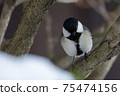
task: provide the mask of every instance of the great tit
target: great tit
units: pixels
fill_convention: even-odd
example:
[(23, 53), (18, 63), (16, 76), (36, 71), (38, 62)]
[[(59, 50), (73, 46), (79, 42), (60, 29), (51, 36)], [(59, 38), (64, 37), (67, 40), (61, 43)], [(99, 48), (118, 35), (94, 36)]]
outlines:
[(78, 57), (84, 56), (85, 60), (87, 60), (87, 56), (89, 51), (92, 49), (93, 43), (92, 39), (92, 35), (88, 28), (83, 25), (82, 24), (80, 21), (75, 18), (69, 18), (65, 20), (63, 24), (63, 30), (61, 38), (61, 43), (62, 47), (67, 55), (71, 56), (73, 57), (73, 61), (72, 64), (76, 63), (75, 62), (75, 58)]

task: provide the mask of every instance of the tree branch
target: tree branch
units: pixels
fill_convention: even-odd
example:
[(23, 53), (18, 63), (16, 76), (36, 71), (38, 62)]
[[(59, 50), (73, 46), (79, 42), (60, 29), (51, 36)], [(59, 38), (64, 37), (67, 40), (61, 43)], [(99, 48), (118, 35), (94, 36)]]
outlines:
[(120, 23), (120, 15), (119, 17), (115, 22), (110, 28), (107, 32), (106, 36), (105, 37), (98, 47), (93, 51), (91, 52), (85, 65), (84, 62), (82, 62), (76, 65), (74, 73), (77, 79), (84, 79), (90, 75), (92, 71), (102, 63), (105, 62), (114, 56), (118, 55), (120, 52), (120, 47), (118, 43), (115, 47), (114, 45), (114, 48), (110, 48), (110, 43), (111, 43), (113, 39), (117, 38), (117, 37), (120, 32), (120, 27), (119, 29)]
[(1, 44), (3, 39), (8, 25), (10, 20), (10, 18), (14, 8), (14, 6), (7, 5), (9, 4), (6, 2), (4, 2), (3, 10), (2, 11), (0, 19), (0, 46)]
[[(19, 6), (18, 5), (27, 1), (32, 1), (30, 0), (14, 0), (15, 4), (15, 6)], [(8, 0), (8, 1), (9, 1), (10, 0)]]
[(58, 66), (64, 69), (68, 68), (72, 63), (72, 57), (69, 56), (65, 54), (65, 56), (63, 56), (60, 58), (58, 59), (60, 60), (55, 60), (54, 63)]
[(15, 55), (18, 55), (16, 56), (23, 54), (28, 53), (32, 45), (34, 39), (39, 27), (41, 21), (49, 7), (52, 5), (55, 0), (31, 0), (26, 6), (26, 8), (25, 8), (21, 18), (20, 22), (14, 35), (12, 39), (8, 40), (6, 40), (2, 46), (2, 50), (8, 53)]
[(108, 24), (109, 25), (111, 25), (112, 21), (112, 19), (109, 14), (107, 10), (106, 11), (105, 0), (96, 0), (98, 1), (94, 0), (86, 0), (87, 3), (97, 12), (101, 15)]
[[(107, 73), (105, 72), (109, 72), (105, 70), (109, 70), (107, 69), (109, 68), (110, 70), (110, 66), (112, 66), (111, 62), (109, 62), (115, 60), (115, 58), (110, 60), (109, 61), (102, 64), (100, 65), (102, 66), (98, 66), (98, 68), (93, 71), (93, 74), (97, 74), (94, 76), (93, 75), (89, 75), (91, 76), (86, 79), (92, 78), (91, 79), (94, 77), (95, 80), (95, 77), (96, 76), (96, 78), (103, 78)], [(106, 33), (106, 29), (108, 29), (106, 25), (108, 24), (106, 22), (105, 24), (98, 28), (94, 31), (92, 32), (93, 34), (94, 39), (93, 37), (94, 41), (93, 39), (94, 43), (94, 45), (93, 49), (97, 47), (95, 46), (98, 46), (102, 40)], [(70, 67), (72, 60), (72, 58), (66, 55), (67, 56), (62, 56), (60, 59), (55, 61), (55, 64), (58, 64), (56, 65), (62, 68), (67, 69)], [(115, 7), (114, 10), (110, 13), (112, 17), (112, 20), (115, 20), (116, 16), (117, 18), (119, 13), (120, 13), (119, 9), (120, 7), (118, 2), (116, 9)], [(104, 67), (105, 71), (99, 71), (99, 69), (102, 69), (100, 68)], [(115, 41), (118, 45), (118, 41), (115, 40)]]
[(5, 0), (3, 8), (0, 19), (0, 47), (3, 40), (5, 33), (7, 29), (7, 27), (8, 25), (13, 11), (16, 6), (26, 1), (29, 1), (27, 0)]
[(86, 79), (89, 80), (103, 80), (111, 68), (114, 63), (115, 59), (116, 61), (117, 56), (112, 57), (110, 60), (109, 60), (105, 62), (96, 68)]
[(51, 31), (52, 25), (52, 18), (50, 14), (51, 13), (47, 13), (47, 15), (45, 19), (45, 25), (46, 23), (45, 27), (46, 31), (45, 29), (46, 33), (46, 41), (47, 45), (46, 43), (47, 47), (48, 58), (52, 60), (54, 57), (54, 49), (55, 41), (56, 41), (54, 37), (52, 35), (52, 29)]
[[(104, 78), (111, 68), (111, 67), (114, 63), (114, 62), (118, 56), (114, 56), (111, 60), (109, 60), (106, 62), (97, 67), (90, 75), (88, 78), (85, 79), (96, 79), (94, 80), (99, 79), (104, 79)], [(105, 26), (102, 26), (95, 31), (94, 30), (94, 35), (95, 35), (95, 32), (97, 36), (94, 36), (95, 37), (94, 39), (96, 39), (94, 41), (98, 41), (96, 42), (98, 46), (100, 44), (97, 42), (101, 41), (103, 39), (104, 33), (102, 33), (106, 31), (98, 32), (98, 31), (103, 30), (107, 29), (106, 28), (105, 25), (108, 25), (106, 24), (103, 25)], [(119, 12), (120, 6), (120, 2), (118, 3), (117, 4), (113, 11), (111, 12), (110, 13), (111, 16), (114, 21), (117, 16), (118, 18), (118, 14), (120, 14), (120, 10)], [(95, 42), (94, 43), (95, 45), (94, 46), (96, 45)], [(115, 43), (117, 43), (116, 40)], [(101, 34), (98, 34), (99, 33)], [(112, 44), (113, 46), (113, 43)], [(111, 47), (111, 44), (110, 45)]]
[[(120, 17), (119, 17), (110, 28), (111, 29), (107, 30), (105, 37), (102, 42), (101, 42), (97, 48), (96, 48), (89, 54), (88, 59), (86, 63), (86, 65), (84, 61), (83, 61), (76, 65), (76, 66), (73, 73), (75, 74), (77, 80), (78, 79), (86, 79), (91, 73), (94, 69), (95, 69), (101, 64), (105, 62), (110, 59), (114, 56), (118, 55), (120, 52), (120, 47), (118, 42), (120, 42), (119, 39), (114, 39), (119, 37), (120, 30), (119, 25), (120, 27)], [(66, 69), (66, 68), (70, 67), (69, 68), (70, 71), (71, 69), (70, 65), (71, 67), (72, 58), (68, 56), (64, 56), (60, 59), (55, 61), (56, 64), (62, 68)], [(112, 49), (110, 46), (110, 45), (113, 41), (114, 40), (118, 40), (116, 44)], [(108, 63), (110, 61), (106, 62)]]

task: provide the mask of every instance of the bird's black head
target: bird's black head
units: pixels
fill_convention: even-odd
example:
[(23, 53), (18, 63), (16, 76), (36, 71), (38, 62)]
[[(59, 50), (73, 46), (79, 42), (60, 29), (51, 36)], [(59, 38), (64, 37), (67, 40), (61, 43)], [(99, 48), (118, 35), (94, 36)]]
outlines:
[(76, 32), (78, 25), (78, 20), (74, 18), (69, 18), (65, 20), (63, 26), (67, 31), (71, 33)]
[(80, 36), (83, 31), (83, 26), (80, 21), (74, 18), (69, 18), (65, 20), (63, 26), (63, 35), (67, 38), (76, 42), (78, 41)]

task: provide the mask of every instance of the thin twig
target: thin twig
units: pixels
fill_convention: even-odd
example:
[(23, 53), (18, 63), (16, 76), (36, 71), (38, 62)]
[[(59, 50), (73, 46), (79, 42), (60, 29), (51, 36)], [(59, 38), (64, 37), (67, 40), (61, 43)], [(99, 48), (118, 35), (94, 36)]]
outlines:
[(99, 1), (95, 0), (86, 0), (89, 5), (98, 13), (103, 16), (104, 19), (108, 24), (110, 26), (112, 22), (112, 20), (107, 10), (106, 11), (105, 2), (104, 0), (97, 0)]
[(54, 45), (55, 41), (53, 36), (52, 35), (52, 28), (51, 30), (52, 26), (52, 18), (50, 14), (51, 13), (47, 13), (46, 20), (46, 29), (45, 27), (46, 31), (46, 36), (47, 48), (48, 54), (48, 58), (53, 59), (54, 57)]

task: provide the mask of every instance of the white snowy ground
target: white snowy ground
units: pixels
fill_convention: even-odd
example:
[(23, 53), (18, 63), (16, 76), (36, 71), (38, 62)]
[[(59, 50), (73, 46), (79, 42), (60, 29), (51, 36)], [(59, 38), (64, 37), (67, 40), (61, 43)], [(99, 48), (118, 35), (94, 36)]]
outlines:
[(59, 68), (52, 63), (51, 61), (44, 57), (32, 55), (25, 55), (18, 57), (12, 56), (8, 54), (1, 52), (0, 53), (0, 80), (63, 80), (74, 79), (73, 75), (70, 73), (64, 70)]

